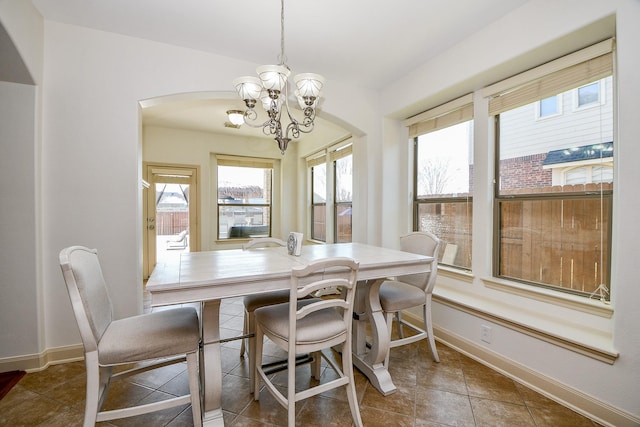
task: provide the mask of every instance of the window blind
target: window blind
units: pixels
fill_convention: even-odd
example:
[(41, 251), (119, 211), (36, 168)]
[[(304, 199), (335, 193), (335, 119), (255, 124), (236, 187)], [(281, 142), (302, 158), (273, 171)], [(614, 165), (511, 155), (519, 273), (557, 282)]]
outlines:
[(246, 167), (272, 169), (274, 166), (274, 161), (269, 159), (249, 158), (233, 156), (220, 155), (216, 155), (217, 166), (225, 166)]
[(308, 158), (307, 161), (307, 167), (309, 168), (323, 164), (326, 162), (326, 155), (325, 153), (321, 153), (321, 155), (314, 157)]
[(409, 137), (414, 138), (421, 135), (461, 123), (473, 119), (473, 94), (469, 94), (419, 114), (404, 121), (403, 124), (409, 127)]
[(346, 147), (332, 151), (330, 154), (330, 161), (334, 161), (352, 154), (352, 145), (351, 145), (346, 146)]
[(484, 95), (490, 97), (489, 104), (489, 115), (496, 115), (508, 110), (522, 106), (601, 79), (613, 74), (613, 38), (589, 47), (507, 79), (488, 87), (483, 90)]

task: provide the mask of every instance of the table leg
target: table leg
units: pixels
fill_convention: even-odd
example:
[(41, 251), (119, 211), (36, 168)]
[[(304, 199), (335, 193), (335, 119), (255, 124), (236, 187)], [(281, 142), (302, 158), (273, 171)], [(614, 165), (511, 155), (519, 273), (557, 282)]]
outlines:
[(222, 373), (220, 347), (219, 316), (220, 300), (213, 300), (203, 302), (202, 315), (202, 328), (203, 350), (201, 356), (201, 374), (204, 398), (203, 409), (203, 426), (224, 426), (223, 414), (221, 407), (222, 381)]
[[(354, 310), (358, 314), (354, 327), (353, 339), (354, 339), (353, 347), (356, 351), (353, 355), (353, 363), (371, 382), (373, 386), (385, 396), (393, 393), (397, 390), (387, 369), (384, 365), (384, 361), (389, 350), (389, 337), (384, 315), (379, 302), (379, 289), (384, 280), (380, 279), (358, 285)], [(371, 325), (372, 339), (371, 348), (367, 351), (365, 339), (367, 322)]]

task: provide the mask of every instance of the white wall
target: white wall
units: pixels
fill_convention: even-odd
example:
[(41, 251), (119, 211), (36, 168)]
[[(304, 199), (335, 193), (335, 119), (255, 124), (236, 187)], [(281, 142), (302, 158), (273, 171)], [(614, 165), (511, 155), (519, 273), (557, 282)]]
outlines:
[[(150, 162), (195, 165), (200, 166), (200, 179), (199, 198), (200, 206), (199, 217), (201, 250), (216, 250), (215, 205), (217, 201), (211, 197), (215, 192), (215, 170), (211, 168), (211, 154), (226, 154), (274, 159), (276, 163), (275, 185), (278, 185), (281, 170), (292, 169), (296, 170), (296, 144), (291, 144), (286, 156), (282, 156), (273, 139), (257, 138), (245, 138), (229, 135), (224, 135), (145, 125), (143, 133), (143, 161)], [(291, 231), (297, 231), (296, 224), (282, 219), (295, 217), (297, 180), (283, 180), (283, 184), (278, 193), (281, 197), (273, 202), (272, 228), (274, 237), (284, 238)], [(222, 248), (233, 248), (232, 244), (224, 244)]]
[[(141, 191), (139, 183), (141, 163), (139, 101), (173, 94), (204, 91), (229, 92), (231, 80), (257, 65), (181, 48), (47, 21), (45, 27), (45, 83), (43, 89), (43, 144), (44, 280), (47, 322), (47, 346), (54, 347), (78, 343), (78, 337), (55, 255), (62, 248), (75, 243), (98, 248), (106, 278), (109, 284), (117, 316), (131, 315), (141, 310)], [(375, 121), (361, 91), (343, 87), (337, 82), (326, 87), (327, 102), (323, 107), (327, 113), (353, 123), (352, 127), (366, 131), (368, 144), (380, 139), (375, 130), (368, 132), (367, 127)]]
[[(0, 81), (0, 240), (3, 244), (0, 250), (0, 325), (0, 360), (14, 360), (15, 356), (37, 354), (44, 346), (45, 340), (43, 326), (44, 310), (42, 300), (40, 257), (41, 232), (40, 227), (40, 91), (38, 86)], [(10, 60), (17, 51), (20, 56), (20, 65), (3, 64), (1, 74), (11, 71), (9, 75), (16, 83), (42, 82), (43, 20), (30, 2), (2, 1), (0, 5), (0, 22), (10, 39), (2, 40), (3, 46), (9, 50), (1, 53), (6, 55), (1, 61)], [(6, 370), (20, 368), (9, 363)]]
[[(30, 11), (25, 11), (21, 0), (0, 1), (0, 19), (11, 34), (29, 67), (43, 66), (42, 78), (34, 77), (42, 85), (43, 111), (39, 116), (37, 93), (33, 117), (42, 127), (42, 163), (40, 167), (37, 125), (33, 142), (22, 124), (2, 120), (3, 132), (19, 133), (36, 147), (27, 170), (14, 170), (18, 179), (36, 176), (33, 186), (36, 201), (19, 197), (19, 203), (32, 210), (26, 222), (35, 221), (35, 244), (28, 244), (27, 253), (36, 262), (35, 276), (24, 296), (14, 283), (6, 301), (3, 281), (3, 306), (13, 304), (23, 297), (39, 299), (44, 306), (16, 314), (17, 329), (0, 334), (0, 348), (7, 349), (5, 357), (19, 357), (80, 343), (56, 257), (64, 246), (80, 244), (98, 248), (119, 317), (140, 311), (141, 247), (142, 226), (140, 177), (142, 132), (138, 101), (176, 93), (229, 90), (228, 82), (257, 65), (172, 46), (51, 22), (44, 22), (44, 55), (37, 55), (41, 33)], [(636, 218), (640, 205), (636, 192), (640, 171), (635, 166), (640, 157), (638, 107), (640, 83), (636, 77), (640, 62), (640, 3), (636, 0), (565, 0), (561, 2), (532, 1), (398, 80), (379, 94), (331, 81), (327, 86), (324, 110), (360, 132), (354, 138), (354, 169), (360, 171), (354, 183), (354, 215), (361, 219), (354, 229), (354, 240), (396, 246), (398, 234), (410, 228), (410, 199), (406, 184), (406, 133), (399, 120), (563, 54), (608, 32), (608, 25), (597, 20), (617, 13), (618, 134), (616, 139), (615, 216), (613, 242), (612, 304), (614, 313), (612, 321), (598, 320), (593, 330), (601, 330), (621, 357), (611, 366), (512, 331), (495, 328), (495, 342), (487, 349), (633, 415), (640, 416), (638, 389), (640, 382), (640, 338), (637, 332), (640, 266), (633, 258), (640, 233)], [(532, 305), (553, 315), (571, 316), (570, 310), (547, 306), (485, 288), (482, 278), (490, 275), (490, 201), (489, 176), (491, 154), (488, 124), (477, 123), (475, 170), (478, 177), (474, 202), (474, 278), (469, 282), (443, 277), (440, 284), (478, 301), (501, 305), (498, 310)], [(471, 342), (478, 342), (480, 319), (436, 304), (435, 324)], [(2, 265), (5, 277), (23, 277), (21, 263)], [(37, 343), (14, 341), (17, 334), (38, 335)], [(476, 117), (486, 116), (486, 103), (476, 104)], [(30, 148), (19, 148), (17, 155), (28, 155)]]
[(2, 272), (0, 279), (1, 296), (0, 301), (0, 342), (11, 342), (11, 346), (0, 345), (0, 358), (18, 354), (27, 354), (36, 353), (40, 346), (38, 331), (39, 313), (39, 298), (37, 285), (36, 232), (36, 209), (35, 120), (36, 90), (34, 86), (4, 82), (0, 82), (0, 138), (1, 144), (0, 167), (0, 268)]
[[(397, 191), (407, 185), (404, 156), (388, 155), (388, 151), (406, 152), (406, 141), (398, 118), (406, 118), (470, 92), (475, 92), (474, 227), (472, 278), (440, 274), (435, 294), (551, 334), (608, 351), (619, 352), (619, 358), (611, 365), (543, 341), (442, 304), (434, 305), (434, 324), (474, 347), (498, 355), (507, 363), (517, 365), (583, 394), (585, 400), (595, 398), (609, 405), (612, 413), (621, 408), (629, 419), (640, 420), (640, 335), (636, 326), (640, 323), (640, 310), (636, 307), (640, 297), (638, 264), (631, 254), (635, 254), (640, 233), (636, 213), (640, 204), (635, 187), (640, 180), (637, 162), (640, 155), (638, 109), (640, 82), (636, 77), (640, 66), (640, 2), (635, 0), (591, 1), (566, 0), (562, 2), (531, 1), (410, 73), (383, 90), (381, 103), (390, 129), (383, 134), (385, 180), (396, 176), (396, 181), (385, 182), (383, 200), (385, 224), (389, 206), (401, 205), (400, 211), (388, 217), (410, 217), (410, 203), (404, 203)], [(493, 289), (486, 286), (491, 275), (493, 142), (486, 101), (479, 89), (499, 80), (614, 35), (613, 19), (609, 16), (614, 15), (617, 47), (618, 133), (615, 142), (616, 175), (615, 179), (612, 281), (612, 299), (613, 315), (611, 319)], [(491, 345), (480, 342), (480, 324), (493, 325), (493, 339)], [(397, 241), (397, 226), (383, 230), (383, 241), (391, 246)]]

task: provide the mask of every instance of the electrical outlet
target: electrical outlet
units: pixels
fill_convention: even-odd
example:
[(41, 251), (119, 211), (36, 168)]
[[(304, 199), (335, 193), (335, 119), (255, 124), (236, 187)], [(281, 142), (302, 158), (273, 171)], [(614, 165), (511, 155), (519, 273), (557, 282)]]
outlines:
[(487, 343), (491, 343), (492, 333), (491, 327), (486, 325), (481, 325), (481, 339), (482, 341)]

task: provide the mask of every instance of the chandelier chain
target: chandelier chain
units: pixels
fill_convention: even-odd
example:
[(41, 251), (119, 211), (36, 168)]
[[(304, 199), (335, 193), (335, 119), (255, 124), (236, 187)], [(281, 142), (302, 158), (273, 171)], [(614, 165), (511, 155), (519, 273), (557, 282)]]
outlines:
[(285, 30), (284, 23), (284, 0), (281, 0), (281, 41), (280, 39), (281, 46), (280, 61), (280, 65), (286, 65), (286, 61), (287, 59), (285, 53), (285, 39), (284, 34)]

